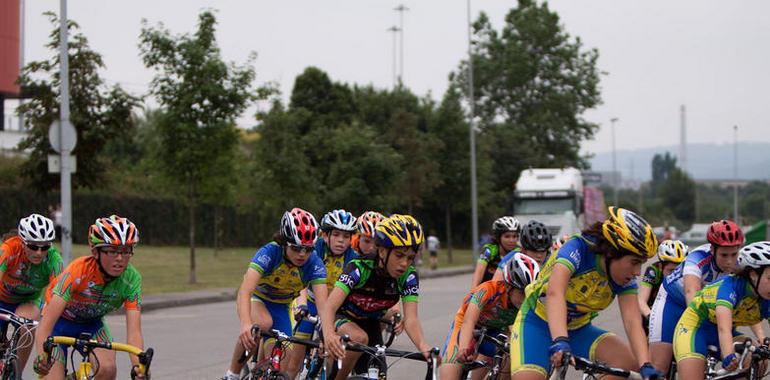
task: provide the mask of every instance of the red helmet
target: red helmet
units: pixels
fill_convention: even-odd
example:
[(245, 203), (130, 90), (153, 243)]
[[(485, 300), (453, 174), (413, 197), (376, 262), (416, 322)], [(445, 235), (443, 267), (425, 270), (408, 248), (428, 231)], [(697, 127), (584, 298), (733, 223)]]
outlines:
[(742, 231), (736, 223), (730, 220), (722, 220), (713, 222), (709, 227), (707, 234), (707, 239), (711, 244), (719, 246), (738, 246), (744, 244), (744, 236)]
[(305, 246), (314, 245), (318, 235), (318, 225), (313, 215), (309, 212), (299, 208), (295, 208), (290, 211), (285, 212), (281, 220), (281, 233), (284, 239), (289, 243), (296, 245), (301, 245)]

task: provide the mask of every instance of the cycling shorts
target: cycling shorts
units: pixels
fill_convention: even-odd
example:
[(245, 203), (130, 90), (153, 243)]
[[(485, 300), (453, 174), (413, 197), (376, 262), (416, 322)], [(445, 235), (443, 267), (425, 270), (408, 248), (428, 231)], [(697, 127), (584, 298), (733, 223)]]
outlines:
[[(79, 338), (81, 333), (88, 333), (91, 337), (99, 342), (112, 342), (112, 337), (109, 329), (102, 319), (99, 319), (82, 323), (70, 321), (60, 317), (52, 329), (51, 336), (66, 336), (75, 338)], [(65, 345), (56, 345), (52, 352), (52, 357), (62, 363), (66, 363), (69, 346)], [(78, 349), (78, 352), (84, 353), (82, 349)]]
[[(292, 317), (290, 309), (290, 304), (284, 303), (277, 303), (266, 300), (256, 296), (252, 295), (251, 300), (253, 302), (258, 302), (264, 305), (270, 315), (272, 320), (272, 324), (271, 328), (280, 331), (288, 336), (292, 336)], [(267, 338), (263, 338), (263, 342), (267, 340)]]
[[(303, 339), (308, 339), (312, 336), (315, 326), (314, 324), (307, 320), (304, 320), (297, 322), (299, 325), (297, 329), (296, 337)], [(318, 310), (316, 305), (314, 301), (307, 299), (308, 316), (318, 316)]]
[[(721, 349), (720, 349), (717, 325), (707, 320), (703, 320), (693, 309), (687, 308), (679, 320), (675, 328), (673, 344), (674, 356), (677, 362), (683, 359), (694, 358), (704, 360), (708, 350), (708, 346), (712, 345), (716, 347), (720, 358), (721, 358)], [(742, 339), (745, 337), (734, 328), (732, 334), (734, 339)]]
[(663, 286), (661, 286), (650, 313), (649, 320), (649, 343), (659, 343), (657, 342), (673, 344), (674, 331), (677, 324), (686, 307), (674, 301), (673, 297), (668, 297), (668, 293)]
[[(510, 342), (510, 354), (512, 374), (525, 371), (536, 371), (546, 377), (551, 369), (550, 358), (548, 350), (552, 340), (547, 322), (541, 319), (533, 310), (526, 306), (519, 313), (511, 331)], [(572, 353), (595, 361), (595, 349), (604, 338), (615, 335), (589, 323), (581, 327), (568, 331)]]

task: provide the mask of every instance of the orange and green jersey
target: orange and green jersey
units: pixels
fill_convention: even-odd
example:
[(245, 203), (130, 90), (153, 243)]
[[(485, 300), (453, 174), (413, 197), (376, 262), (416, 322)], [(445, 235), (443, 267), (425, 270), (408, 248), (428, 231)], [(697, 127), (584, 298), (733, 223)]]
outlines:
[(96, 258), (92, 256), (85, 256), (73, 260), (48, 289), (45, 302), (49, 302), (54, 295), (61, 297), (67, 303), (61, 317), (67, 320), (82, 323), (100, 319), (107, 314), (118, 309), (122, 306), (127, 310), (141, 310), (141, 276), (132, 264), (128, 264), (123, 273), (117, 277), (107, 281), (100, 269)]
[(465, 296), (463, 303), (456, 314), (455, 319), (455, 324), (461, 324), (469, 304), (476, 304), (480, 311), (480, 314), (475, 326), (496, 330), (504, 330), (513, 324), (518, 313), (518, 308), (512, 305), (509, 299), (509, 288), (504, 281), (492, 281), (482, 283)]
[(57, 276), (62, 272), (63, 266), (61, 255), (55, 247), (51, 246), (40, 264), (31, 263), (24, 251), (24, 243), (20, 237), (15, 236), (4, 241), (0, 247), (0, 269), (3, 273), (0, 288), (0, 301), (11, 304), (19, 304), (31, 301), (35, 303), (39, 302), (43, 292), (53, 280)]

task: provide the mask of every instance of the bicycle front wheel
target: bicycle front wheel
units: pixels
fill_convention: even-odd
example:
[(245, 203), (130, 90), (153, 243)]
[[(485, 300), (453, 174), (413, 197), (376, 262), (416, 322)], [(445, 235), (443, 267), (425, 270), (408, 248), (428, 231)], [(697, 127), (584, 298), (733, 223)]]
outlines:
[(21, 380), (21, 369), (18, 360), (13, 358), (6, 361), (3, 367), (2, 374), (0, 377), (0, 379), (5, 380)]

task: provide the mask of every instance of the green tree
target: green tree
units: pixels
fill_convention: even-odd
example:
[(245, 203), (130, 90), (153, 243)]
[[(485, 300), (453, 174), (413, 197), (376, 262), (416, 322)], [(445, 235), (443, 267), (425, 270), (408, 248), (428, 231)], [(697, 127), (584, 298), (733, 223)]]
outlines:
[[(595, 49), (585, 50), (580, 39), (571, 37), (559, 23), (559, 16), (550, 10), (545, 2), (539, 3), (535, 0), (523, 0), (507, 14), (501, 32), (494, 30), (486, 14), (482, 13), (474, 23), (472, 49), (474, 88), (474, 105), (481, 132), (489, 137), (478, 140), (489, 145), (490, 158), (494, 163), (494, 186), (508, 195), (521, 170), (531, 166), (536, 167), (587, 166), (579, 151), (581, 141), (592, 138), (597, 128), (595, 124), (584, 120), (583, 112), (600, 104), (599, 73), (597, 66), (598, 53)], [(451, 79), (462, 88), (467, 88), (467, 62), (463, 62)]]
[(655, 154), (651, 163), (652, 171), (652, 180), (651, 182), (653, 194), (657, 194), (660, 188), (667, 180), (677, 168), (677, 159), (667, 151), (665, 154)]
[(190, 263), (190, 283), (196, 283), (195, 266), (195, 209), (201, 200), (230, 197), (234, 184), (238, 180), (234, 167), (239, 134), (235, 126), (235, 120), (255, 97), (252, 86), (255, 74), (250, 61), (242, 66), (226, 63), (221, 59), (215, 36), (216, 19), (211, 11), (204, 11), (199, 15), (198, 30), (192, 35), (186, 34), (174, 36), (161, 25), (156, 28), (149, 27), (144, 21), (140, 37), (140, 49), (145, 66), (155, 69), (157, 73), (151, 84), (151, 93), (156, 97), (164, 112), (158, 124), (159, 137), (163, 148), (158, 153), (164, 175), (181, 187), (189, 207)]
[[(78, 25), (71, 20), (67, 23), (70, 34), (68, 48), (70, 91), (70, 119), (77, 132), (77, 145), (72, 153), (77, 157), (77, 171), (72, 178), (73, 187), (104, 188), (109, 165), (118, 158), (103, 154), (106, 144), (112, 140), (129, 138), (133, 132), (131, 113), (138, 100), (125, 92), (118, 86), (107, 87), (99, 74), (99, 70), (105, 67), (100, 54), (91, 49), (85, 36), (78, 31)], [(49, 174), (47, 168), (47, 155), (53, 153), (48, 140), (48, 130), (52, 122), (59, 119), (60, 112), (59, 19), (52, 13), (46, 13), (53, 26), (46, 46), (51, 53), (51, 58), (26, 64), (19, 79), (22, 88), (33, 94), (32, 98), (19, 107), (18, 111), (24, 114), (30, 126), (30, 135), (20, 142), (18, 150), (30, 150), (29, 159), (21, 165), (21, 172), (31, 183), (31, 188), (42, 193), (59, 187), (59, 174)]]
[(659, 189), (659, 194), (664, 206), (670, 210), (676, 218), (685, 225), (689, 225), (693, 223), (695, 216), (695, 182), (685, 173), (680, 169), (675, 167), (669, 174), (668, 177)]

